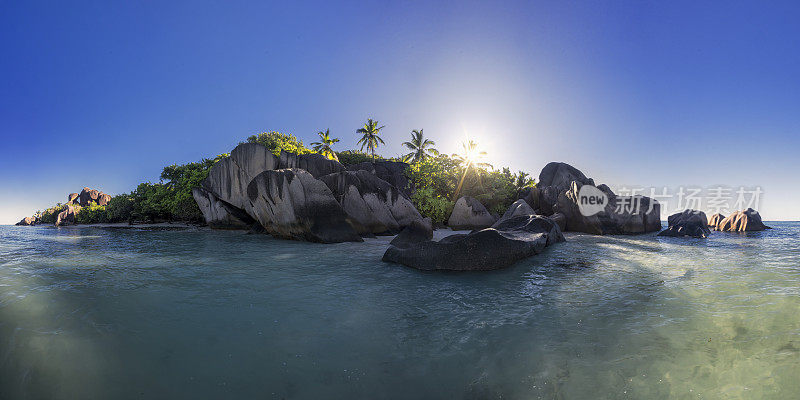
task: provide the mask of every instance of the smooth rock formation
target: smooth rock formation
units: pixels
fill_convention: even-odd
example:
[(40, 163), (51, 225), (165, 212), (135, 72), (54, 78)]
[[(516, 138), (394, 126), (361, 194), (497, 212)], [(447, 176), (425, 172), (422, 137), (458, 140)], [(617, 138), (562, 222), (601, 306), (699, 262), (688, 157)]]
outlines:
[(709, 229), (714, 230), (719, 230), (719, 225), (720, 227), (721, 223), (725, 218), (725, 216), (719, 213), (716, 213), (709, 217), (708, 224)]
[(240, 209), (234, 207), (218, 198), (212, 193), (200, 187), (192, 189), (192, 194), (200, 209), (208, 226), (215, 229), (247, 229), (251, 227), (255, 224), (255, 220)]
[(520, 260), (538, 254), (546, 247), (565, 240), (558, 226), (549, 219), (539, 216), (522, 216), (507, 219), (493, 228), (489, 228), (467, 234), (455, 234), (438, 241), (421, 241), (414, 243), (405, 243), (406, 247), (390, 246), (383, 256), (383, 261), (393, 262), (423, 270), (453, 270), (457, 271), (480, 270), (491, 270), (507, 267)]
[(409, 168), (409, 164), (404, 162), (392, 161), (376, 161), (375, 163), (369, 162), (364, 162), (357, 164), (348, 165), (347, 170), (354, 171), (363, 170), (373, 174), (397, 188), (403, 195), (410, 198), (413, 189), (408, 178), (404, 172)]
[(504, 221), (517, 216), (528, 215), (536, 215), (536, 213), (526, 201), (522, 199), (518, 199), (518, 200), (514, 202), (504, 214), (494, 223), (493, 227), (503, 222)]
[(745, 210), (735, 212), (720, 222), (718, 226), (718, 230), (732, 232), (757, 231), (765, 230), (771, 228), (763, 224), (760, 214), (751, 208)]
[(331, 160), (320, 154), (306, 154), (298, 155), (291, 153), (281, 152), (280, 159), (280, 169), (284, 169), (297, 168), (302, 169), (310, 173), (313, 177), (318, 178), (325, 175), (342, 172), (348, 170), (344, 166), (335, 160)]
[(348, 216), (348, 220), (359, 234), (395, 234), (413, 222), (423, 218), (410, 201), (394, 186), (365, 170), (339, 172), (323, 176), (319, 178), (331, 191)]
[(479, 201), (469, 196), (464, 196), (458, 199), (448, 220), (448, 226), (454, 230), (471, 230), (488, 228), (494, 224), (495, 219)]
[(250, 203), (249, 212), (269, 234), (279, 238), (302, 240), (325, 243), (333, 243), (351, 241), (356, 242), (363, 241), (347, 220), (347, 215), (326, 185), (306, 171), (301, 169), (265, 170), (253, 178), (247, 188), (247, 195)]
[(61, 211), (58, 215), (54, 226), (63, 226), (75, 224), (75, 216), (76, 214), (74, 205), (68, 204), (63, 211)]
[(709, 236), (711, 232), (707, 224), (708, 220), (704, 212), (695, 210), (685, 210), (682, 212), (668, 216), (668, 228), (660, 232), (657, 236), (682, 237), (686, 237), (705, 238)]
[[(541, 171), (537, 187), (525, 193), (525, 200), (535, 209), (544, 215), (549, 216), (560, 213), (565, 218), (565, 230), (595, 234), (633, 234), (657, 231), (661, 229), (660, 212), (660, 203), (645, 196), (617, 196), (605, 185), (595, 185), (594, 181), (575, 168), (565, 163), (552, 162)], [(587, 200), (597, 200), (603, 203), (587, 207)], [(589, 192), (596, 199), (592, 199), (583, 192)], [(583, 187), (589, 185), (588, 189), (582, 191)]]
[[(207, 223), (213, 227), (237, 229), (247, 226), (255, 229), (267, 223), (263, 228), (279, 237), (316, 241), (354, 241), (351, 232), (367, 235), (399, 232), (413, 221), (422, 218), (403, 192), (379, 177), (383, 175), (398, 182), (408, 165), (404, 163), (371, 163), (354, 166), (351, 172), (341, 164), (318, 154), (307, 154), (299, 155), (283, 152), (277, 157), (261, 144), (245, 143), (236, 147), (228, 158), (219, 161), (210, 169), (208, 178), (203, 181), (200, 190), (193, 190), (193, 195)], [(346, 230), (331, 227), (334, 222), (323, 213), (312, 212), (308, 207), (326, 202), (307, 203), (294, 196), (289, 204), (277, 204), (284, 198), (282, 193), (264, 197), (259, 204), (254, 203), (249, 189), (257, 177), (266, 171), (296, 171), (290, 173), (284, 172), (279, 175), (294, 188), (295, 181), (304, 189), (293, 188), (298, 194), (304, 190), (319, 194), (317, 190), (310, 187), (328, 186), (327, 191), (347, 212), (345, 218), (352, 229)], [(277, 175), (272, 174), (269, 181), (279, 186)], [(321, 231), (300, 233), (300, 230), (312, 227)], [(303, 171), (303, 176), (296, 181), (297, 171)], [(307, 219), (312, 217), (321, 219), (315, 223)]]
[(69, 193), (67, 197), (67, 203), (65, 204), (73, 204), (80, 194), (78, 193)]
[(400, 248), (406, 248), (414, 244), (431, 240), (433, 236), (433, 230), (430, 218), (426, 218), (421, 220), (415, 220), (401, 231), (390, 243), (390, 245)]

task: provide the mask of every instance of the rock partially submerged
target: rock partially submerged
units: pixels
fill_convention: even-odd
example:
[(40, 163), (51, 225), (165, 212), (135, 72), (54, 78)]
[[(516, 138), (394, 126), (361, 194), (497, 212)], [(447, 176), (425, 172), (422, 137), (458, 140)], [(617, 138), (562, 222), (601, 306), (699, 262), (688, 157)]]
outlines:
[(365, 162), (349, 165), (346, 168), (351, 171), (357, 171), (361, 170), (369, 172), (381, 179), (396, 187), (405, 197), (410, 197), (412, 192), (411, 184), (405, 172), (409, 167), (408, 163), (397, 161), (378, 161), (374, 162)]
[(400, 232), (390, 243), (390, 245), (400, 248), (406, 248), (417, 243), (431, 240), (433, 236), (433, 230), (430, 218), (426, 218), (423, 220), (416, 220), (414, 221)]
[(249, 211), (266, 231), (275, 237), (324, 243), (359, 242), (363, 240), (348, 222), (346, 214), (329, 189), (322, 181), (316, 179), (307, 171), (300, 169), (282, 169), (265, 171), (257, 175), (247, 187), (247, 194), (250, 204)]
[(709, 217), (708, 224), (709, 229), (714, 230), (719, 230), (719, 227), (721, 223), (725, 218), (725, 216), (719, 213), (716, 213)]
[(718, 230), (723, 231), (735, 232), (754, 231), (760, 231), (771, 228), (763, 224), (760, 214), (751, 208), (745, 210), (735, 212), (720, 222), (718, 226)]
[[(659, 202), (644, 196), (618, 196), (606, 185), (595, 185), (594, 181), (575, 168), (565, 163), (553, 162), (545, 166), (540, 174), (538, 186), (524, 194), (524, 199), (535, 209), (547, 216), (562, 214), (565, 221), (564, 225), (567, 231), (582, 232), (601, 235), (606, 234), (634, 234), (658, 231), (661, 227)], [(598, 202), (587, 207), (587, 199)], [(590, 193), (594, 199), (589, 199), (586, 193)]]
[(509, 208), (493, 225), (493, 227), (509, 219), (517, 216), (521, 216), (536, 215), (536, 213), (526, 201), (522, 199), (517, 199)]
[(463, 196), (456, 201), (454, 208), (448, 220), (448, 226), (454, 230), (471, 230), (488, 228), (494, 224), (496, 219), (486, 209), (479, 201), (469, 196)]
[(538, 216), (523, 216), (508, 219), (494, 227), (466, 234), (457, 234), (449, 236), (437, 242), (428, 240), (409, 243), (404, 241), (405, 247), (389, 246), (383, 257), (383, 261), (392, 262), (423, 270), (454, 270), (458, 271), (477, 270), (493, 270), (507, 267), (520, 260), (540, 253), (547, 246), (564, 241), (564, 237), (556, 224), (551, 219)]
[(708, 220), (704, 212), (695, 210), (685, 210), (682, 212), (674, 214), (668, 217), (668, 228), (660, 232), (657, 236), (682, 237), (707, 238), (711, 232), (707, 224)]

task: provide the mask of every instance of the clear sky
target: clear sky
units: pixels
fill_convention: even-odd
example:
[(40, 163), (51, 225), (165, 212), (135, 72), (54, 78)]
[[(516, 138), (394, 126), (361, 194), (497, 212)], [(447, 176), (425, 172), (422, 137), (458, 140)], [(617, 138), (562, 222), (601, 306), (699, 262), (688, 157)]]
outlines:
[(447, 153), (456, 152), (465, 135), (478, 139), (493, 164), (537, 173), (548, 161), (566, 161), (611, 187), (762, 186), (760, 210), (764, 220), (800, 219), (800, 155), (800, 5), (796, 2), (745, 3), (657, 2), (412, 2), (183, 2), (101, 1), (90, 2), (0, 1), (0, 196), (0, 223), (13, 223), (87, 186), (113, 194), (131, 191), (140, 181), (156, 181), (163, 166), (228, 152), (249, 134), (272, 130), (292, 133), (310, 143), (319, 129), (330, 128), (341, 150), (356, 146), (356, 129), (370, 116), (386, 124), (384, 156), (398, 155), (411, 130), (421, 128)]

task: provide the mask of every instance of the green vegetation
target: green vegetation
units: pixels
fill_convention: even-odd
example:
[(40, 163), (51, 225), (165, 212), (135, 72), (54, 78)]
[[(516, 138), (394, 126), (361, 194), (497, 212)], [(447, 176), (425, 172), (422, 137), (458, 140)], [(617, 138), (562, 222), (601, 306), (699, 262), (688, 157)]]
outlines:
[(373, 163), (375, 160), (375, 151), (379, 144), (386, 144), (379, 135), (380, 132), (385, 126), (378, 127), (379, 122), (369, 118), (362, 128), (360, 128), (355, 132), (363, 135), (358, 142), (361, 146), (361, 151), (363, 151), (365, 146), (371, 152)]
[(329, 159), (338, 161), (338, 158), (336, 154), (332, 149), (332, 145), (340, 141), (338, 138), (331, 138), (330, 135), (329, 128), (324, 131), (319, 131), (318, 134), (320, 138), (320, 142), (312, 142), (311, 144), (313, 147), (314, 151), (329, 158)]
[[(337, 152), (337, 157), (340, 163), (344, 165), (349, 165), (358, 164), (364, 162), (371, 162), (373, 159), (371, 155), (361, 151), (357, 150), (346, 150), (341, 152)], [(375, 159), (377, 161), (383, 161), (388, 160), (376, 154)]]
[(261, 133), (248, 137), (247, 143), (257, 143), (265, 146), (274, 154), (278, 156), (280, 155), (281, 150), (291, 153), (300, 154), (308, 154), (313, 152), (313, 151), (305, 147), (302, 141), (293, 135), (289, 134), (285, 134), (275, 131)]
[(412, 151), (403, 157), (403, 161), (408, 162), (416, 163), (423, 160), (428, 157), (439, 155), (439, 152), (432, 146), (435, 146), (435, 142), (424, 137), (423, 129), (412, 131), (412, 137), (411, 141), (401, 144)]

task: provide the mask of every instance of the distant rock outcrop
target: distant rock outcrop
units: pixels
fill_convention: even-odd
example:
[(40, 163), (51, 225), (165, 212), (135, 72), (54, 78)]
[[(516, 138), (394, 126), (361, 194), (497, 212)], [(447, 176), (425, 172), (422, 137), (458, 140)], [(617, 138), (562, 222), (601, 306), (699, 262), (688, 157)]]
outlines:
[(103, 206), (108, 205), (111, 199), (111, 196), (95, 189), (91, 189), (85, 186), (80, 193), (72, 193), (67, 196), (67, 204), (74, 204), (76, 203), (82, 207), (86, 207), (93, 203)]
[(368, 235), (399, 232), (413, 221), (423, 219), (402, 191), (390, 183), (380, 179), (381, 175), (397, 180), (398, 166), (394, 164), (361, 165), (349, 168), (318, 154), (295, 154), (283, 152), (277, 157), (261, 144), (248, 143), (237, 146), (228, 158), (222, 159), (210, 169), (208, 178), (192, 193), (210, 227), (237, 228), (248, 226), (263, 229), (277, 237), (320, 242), (352, 241), (361, 240), (358, 234)]
[(695, 210), (685, 210), (685, 211), (668, 216), (668, 228), (660, 232), (657, 236), (683, 237), (707, 238), (711, 233), (707, 223), (708, 220), (704, 212)]
[(719, 213), (716, 213), (709, 217), (708, 224), (709, 229), (714, 230), (719, 230), (719, 227), (721, 223), (725, 218), (725, 216)]
[[(659, 202), (644, 196), (616, 196), (607, 185), (595, 185), (594, 181), (575, 168), (565, 163), (553, 162), (545, 166), (540, 174), (538, 186), (524, 193), (524, 199), (541, 214), (548, 216), (562, 213), (566, 230), (602, 235), (607, 234), (636, 234), (661, 230), (660, 207)], [(586, 197), (583, 190), (584, 186), (590, 186), (584, 191), (589, 192), (601, 203), (586, 208)]]
[(538, 254), (547, 246), (564, 241), (561, 231), (550, 219), (539, 216), (522, 215), (505, 220), (496, 226), (467, 234), (454, 234), (438, 241), (404, 241), (399, 245), (393, 245), (388, 248), (383, 257), (383, 261), (393, 262), (423, 270), (456, 270), (460, 271), (481, 270), (491, 270), (507, 267), (520, 260)]
[(35, 225), (37, 221), (36, 222), (36, 218), (32, 217), (27, 217), (25, 218), (24, 218), (19, 222), (14, 225), (19, 226), (28, 226)]
[(760, 214), (751, 208), (746, 209), (748, 210), (737, 211), (721, 221), (718, 226), (718, 230), (732, 232), (759, 231), (771, 228), (763, 224)]
[(469, 196), (463, 196), (456, 201), (454, 208), (448, 220), (448, 226), (454, 230), (471, 230), (488, 228), (495, 223), (495, 219), (479, 201)]

